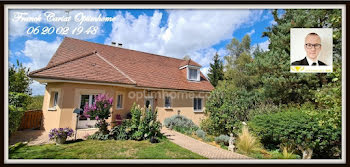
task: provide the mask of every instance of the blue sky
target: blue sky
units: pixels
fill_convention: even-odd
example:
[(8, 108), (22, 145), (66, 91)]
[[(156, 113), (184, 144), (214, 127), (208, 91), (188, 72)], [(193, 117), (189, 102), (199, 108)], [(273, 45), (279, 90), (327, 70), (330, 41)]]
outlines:
[[(244, 35), (249, 34), (251, 37), (251, 46), (261, 45), (259, 46), (267, 51), (269, 42), (267, 37), (262, 38), (262, 33), (267, 30), (265, 28), (274, 24), (272, 15), (270, 10), (163, 10), (159, 9), (155, 10), (143, 10), (139, 9), (117, 10), (110, 9), (106, 10), (101, 9), (99, 10), (70, 10), (67, 12), (64, 10), (9, 10), (9, 63), (14, 65), (17, 59), (32, 71), (46, 66), (48, 62), (65, 36), (66, 35), (56, 34), (59, 27), (68, 27), (69, 29), (66, 36), (93, 42), (104, 44), (109, 44), (113, 41), (119, 43), (123, 43), (123, 47), (136, 50), (158, 54), (171, 57), (182, 58), (187, 55), (203, 66), (201, 71), (206, 75), (213, 57), (217, 51), (221, 58), (228, 54), (225, 47), (230, 42), (233, 37), (241, 41)], [(112, 22), (85, 22), (80, 24), (73, 19), (78, 14), (94, 17), (104, 17), (117, 18)], [(44, 95), (44, 86), (35, 81), (31, 86), (34, 95)], [(71, 21), (47, 21), (45, 13), (50, 13), (55, 15), (55, 17), (72, 17)], [(31, 18), (40, 16), (43, 19), (37, 22), (31, 21), (18, 20), (18, 12), (25, 13), (22, 18)], [(52, 34), (41, 34), (45, 26), (50, 27), (54, 30)], [(72, 34), (73, 29), (80, 26), (83, 28), (83, 33), (76, 35)], [(86, 34), (85, 31), (91, 27), (96, 28), (96, 34)], [(32, 29), (40, 25), (38, 34), (28, 34)]]

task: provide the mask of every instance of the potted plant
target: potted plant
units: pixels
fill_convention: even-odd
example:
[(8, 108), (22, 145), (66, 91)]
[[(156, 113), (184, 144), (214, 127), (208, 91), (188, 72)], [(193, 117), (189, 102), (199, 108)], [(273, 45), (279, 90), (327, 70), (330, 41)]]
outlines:
[(74, 131), (72, 130), (74, 129), (68, 128), (59, 128), (57, 129), (55, 128), (50, 130), (49, 135), (50, 140), (55, 140), (56, 142), (56, 144), (64, 144), (66, 141), (67, 137), (69, 137), (73, 136)]

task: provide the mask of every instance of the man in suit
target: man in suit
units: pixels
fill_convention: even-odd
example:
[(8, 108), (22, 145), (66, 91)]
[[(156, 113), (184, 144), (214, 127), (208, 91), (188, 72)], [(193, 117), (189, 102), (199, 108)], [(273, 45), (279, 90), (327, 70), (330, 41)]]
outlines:
[(321, 43), (321, 39), (319, 35), (315, 33), (310, 33), (306, 36), (305, 41), (305, 43), (304, 48), (306, 52), (306, 56), (304, 59), (297, 61), (294, 62), (290, 65), (303, 66), (326, 66), (326, 64), (321, 61), (318, 60), (318, 57), (320, 52), (322, 48)]

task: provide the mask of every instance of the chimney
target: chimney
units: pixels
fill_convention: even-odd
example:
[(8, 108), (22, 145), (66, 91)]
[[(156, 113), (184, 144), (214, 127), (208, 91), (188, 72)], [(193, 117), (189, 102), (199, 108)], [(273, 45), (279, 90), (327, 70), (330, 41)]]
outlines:
[(116, 46), (116, 42), (111, 42), (111, 46)]
[(118, 43), (118, 47), (122, 47), (122, 43)]

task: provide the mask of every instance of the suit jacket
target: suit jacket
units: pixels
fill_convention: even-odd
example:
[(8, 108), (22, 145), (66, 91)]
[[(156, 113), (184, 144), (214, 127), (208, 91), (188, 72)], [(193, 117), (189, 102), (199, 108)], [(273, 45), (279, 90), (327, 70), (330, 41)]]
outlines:
[[(294, 62), (290, 65), (294, 65), (307, 66), (309, 65), (307, 60), (306, 57), (304, 59), (297, 61)], [(321, 66), (326, 66), (326, 64), (321, 61), (318, 60), (318, 65)]]

